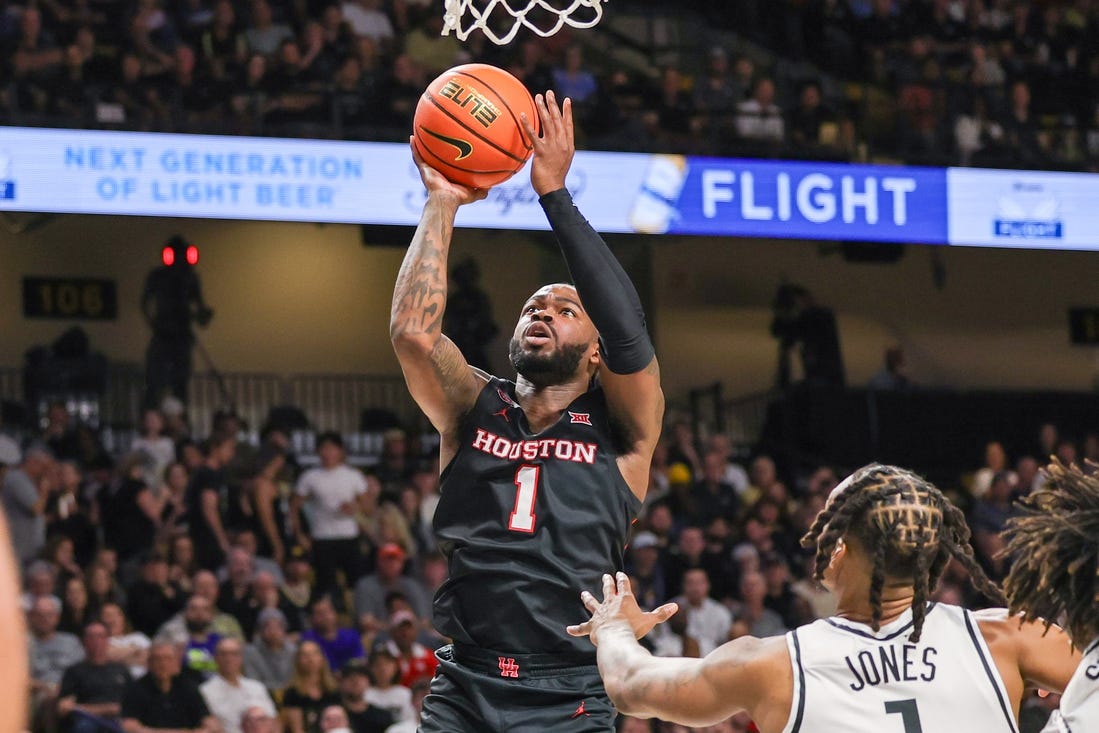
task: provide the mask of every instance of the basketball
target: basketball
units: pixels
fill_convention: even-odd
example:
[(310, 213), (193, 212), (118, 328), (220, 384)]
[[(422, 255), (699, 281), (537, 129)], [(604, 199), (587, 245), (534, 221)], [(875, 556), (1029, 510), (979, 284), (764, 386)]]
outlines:
[(487, 188), (505, 181), (521, 169), (532, 154), (532, 146), (519, 115), (524, 112), (537, 131), (540, 123), (532, 97), (520, 80), (504, 70), (487, 64), (465, 64), (448, 70), (431, 82), (420, 99), (415, 112), (413, 146), (424, 162), (441, 172), (450, 181), (474, 188)]

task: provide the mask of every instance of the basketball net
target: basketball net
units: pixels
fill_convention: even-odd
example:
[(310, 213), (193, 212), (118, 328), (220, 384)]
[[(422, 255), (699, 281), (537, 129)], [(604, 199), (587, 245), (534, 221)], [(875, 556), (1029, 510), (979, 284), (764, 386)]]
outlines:
[[(559, 32), (565, 24), (578, 28), (589, 28), (598, 23), (602, 15), (602, 3), (607, 0), (572, 0), (566, 8), (556, 7), (547, 0), (445, 0), (443, 35), (447, 35), (453, 30), (459, 40), (465, 41), (474, 30), (481, 29), (488, 39), (498, 45), (508, 44), (524, 26), (540, 36), (547, 37)], [(498, 14), (494, 21), (502, 19), (501, 13), (511, 15), (511, 28), (502, 34), (488, 24), (494, 13)], [(535, 23), (527, 19), (527, 15), (536, 10), (548, 21)], [(577, 18), (572, 15), (581, 8), (589, 8), (592, 17)]]

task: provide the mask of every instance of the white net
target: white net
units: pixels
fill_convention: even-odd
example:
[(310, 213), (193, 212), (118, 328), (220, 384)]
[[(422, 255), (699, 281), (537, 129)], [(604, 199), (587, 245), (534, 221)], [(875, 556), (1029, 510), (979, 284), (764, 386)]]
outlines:
[(480, 29), (488, 39), (501, 46), (512, 41), (521, 28), (525, 27), (543, 37), (555, 34), (566, 24), (576, 28), (588, 28), (598, 23), (602, 16), (602, 0), (566, 0), (555, 3), (548, 0), (445, 0), (443, 36), (453, 31), (459, 40), (465, 41), (472, 32)]

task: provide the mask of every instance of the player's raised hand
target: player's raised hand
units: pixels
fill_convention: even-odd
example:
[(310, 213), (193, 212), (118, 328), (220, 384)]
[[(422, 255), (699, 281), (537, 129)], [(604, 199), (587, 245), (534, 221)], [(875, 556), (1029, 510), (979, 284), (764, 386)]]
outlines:
[(567, 633), (573, 636), (589, 636), (592, 643), (598, 645), (597, 636), (600, 629), (612, 625), (623, 624), (628, 625), (637, 639), (642, 638), (658, 624), (667, 621), (678, 611), (678, 604), (670, 602), (648, 612), (642, 610), (638, 605), (628, 577), (624, 572), (618, 572), (615, 578), (608, 574), (603, 575), (603, 602), (597, 601), (589, 591), (581, 592), (581, 601), (593, 616), (589, 621), (567, 627)]
[(535, 104), (541, 123), (541, 137), (525, 113), (520, 113), (521, 121), (532, 141), (533, 149), (533, 159), (531, 171), (531, 184), (538, 196), (563, 188), (575, 152), (574, 131), (571, 100), (567, 97), (559, 108), (554, 92), (550, 90), (544, 95), (535, 95)]
[(410, 147), (413, 158), (418, 168), (423, 182), (429, 193), (441, 193), (453, 196), (459, 205), (467, 204), (484, 199), (487, 195), (488, 189), (475, 189), (459, 184), (450, 181), (438, 171), (422, 160), (412, 142), (413, 137), (410, 137)]

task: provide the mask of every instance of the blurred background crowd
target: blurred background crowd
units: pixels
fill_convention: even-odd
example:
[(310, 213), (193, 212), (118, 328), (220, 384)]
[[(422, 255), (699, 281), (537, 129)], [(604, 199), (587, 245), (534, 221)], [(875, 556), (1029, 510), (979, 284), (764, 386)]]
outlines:
[(405, 141), (419, 95), (434, 76), (455, 64), (476, 60), (508, 68), (536, 92), (551, 89), (576, 101), (582, 145), (598, 149), (845, 160), (894, 160), (935, 165), (1094, 170), (1099, 159), (1099, 12), (1090, 0), (1019, 2), (1012, 0), (706, 0), (669, 7), (651, 0), (622, 0), (594, 30), (543, 37), (521, 35), (507, 46), (496, 46), (477, 33), (464, 43), (442, 35), (442, 10), (426, 0), (3, 0), (0, 4), (0, 124)]
[[(447, 576), (447, 561), (435, 546), (430, 523), (439, 491), (435, 436), (385, 430), (377, 462), (366, 470), (349, 464), (342, 435), (322, 432), (300, 442), (275, 421), (254, 433), (229, 411), (217, 415), (209, 435), (192, 435), (179, 401), (168, 397), (162, 409), (145, 410), (140, 431), (124, 449), (105, 450), (99, 432), (73, 418), (62, 402), (51, 405), (39, 430), (0, 435), (1, 498), (23, 569), (32, 669), (31, 694), (36, 732), (167, 729), (325, 731), (349, 728), (357, 733), (414, 730), (418, 706), (435, 667), (434, 650), (445, 641), (431, 630), (431, 596)], [(628, 545), (627, 564), (639, 600), (646, 609), (677, 599), (682, 611), (644, 640), (656, 655), (701, 655), (741, 635), (770, 636), (834, 612), (834, 599), (811, 579), (812, 553), (798, 542), (849, 466), (821, 465), (807, 471), (782, 466), (766, 453), (732, 445), (724, 434), (698, 434), (688, 420), (672, 418), (652, 462), (649, 493)], [(1042, 483), (1039, 457), (1056, 455), (1066, 462), (1099, 459), (1099, 434), (1062, 436), (1054, 424), (1035, 425), (1033, 449), (1010, 457), (999, 442), (973, 447), (973, 468), (942, 487), (969, 516), (977, 558), (995, 580), (1004, 576), (1000, 534), (1017, 498)], [(951, 567), (934, 598), (982, 608), (961, 568)], [(1028, 700), (1022, 731), (1037, 731), (1057, 699), (1053, 696)], [(713, 731), (751, 731), (750, 720), (732, 719)], [(622, 720), (623, 730), (656, 730), (656, 723)]]

